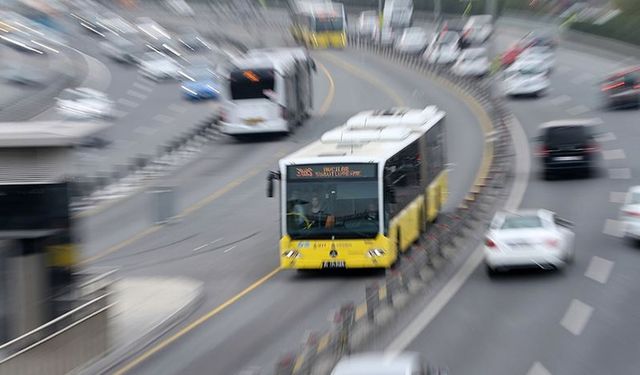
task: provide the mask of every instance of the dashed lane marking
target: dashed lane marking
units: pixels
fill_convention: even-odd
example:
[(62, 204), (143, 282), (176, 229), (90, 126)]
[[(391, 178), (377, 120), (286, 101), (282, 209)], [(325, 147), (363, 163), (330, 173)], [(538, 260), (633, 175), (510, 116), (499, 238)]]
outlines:
[(550, 103), (557, 106), (565, 104), (571, 101), (572, 99), (570, 96), (566, 95), (561, 95), (559, 96), (549, 100)]
[(148, 96), (148, 95), (131, 89), (127, 91), (127, 95), (143, 100), (149, 97)]
[(551, 375), (550, 371), (549, 371), (539, 362), (535, 362), (527, 373), (526, 375)]
[(593, 312), (593, 307), (590, 306), (574, 298), (560, 323), (563, 327), (576, 336), (580, 335), (588, 322)]
[(617, 238), (623, 237), (624, 232), (623, 231), (623, 224), (620, 220), (607, 219), (604, 226), (603, 233), (614, 237), (619, 237)]
[(617, 138), (614, 133), (610, 132), (606, 132), (608, 133), (605, 133), (596, 137), (597, 141), (600, 142), (606, 142), (615, 141)]
[(238, 246), (233, 245), (235, 246), (232, 246), (229, 248), (223, 251), (225, 253), (227, 253), (235, 249)]
[(611, 203), (622, 204), (626, 201), (627, 193), (628, 192), (610, 192), (610, 197), (609, 199)]
[(591, 260), (589, 265), (585, 273), (585, 276), (602, 284), (606, 283), (608, 279), (614, 264), (615, 263), (611, 261), (597, 256), (593, 256)]
[(174, 118), (170, 116), (160, 114), (153, 117), (153, 119), (154, 121), (162, 123), (167, 124), (175, 120), (174, 119)]
[(588, 112), (592, 110), (588, 107), (584, 105), (578, 105), (567, 109), (566, 112), (574, 116), (583, 114)]
[(617, 160), (624, 159), (627, 157), (622, 149), (614, 149), (612, 150), (603, 150), (602, 153), (604, 159), (607, 160)]
[(137, 102), (124, 98), (119, 98), (117, 101), (118, 104), (131, 108), (137, 108), (140, 104)]
[(148, 85), (138, 82), (134, 82), (133, 85), (135, 88), (145, 92), (150, 93), (153, 89), (148, 86)]
[(631, 177), (631, 170), (628, 168), (610, 168), (609, 171), (609, 177), (612, 179), (630, 179)]

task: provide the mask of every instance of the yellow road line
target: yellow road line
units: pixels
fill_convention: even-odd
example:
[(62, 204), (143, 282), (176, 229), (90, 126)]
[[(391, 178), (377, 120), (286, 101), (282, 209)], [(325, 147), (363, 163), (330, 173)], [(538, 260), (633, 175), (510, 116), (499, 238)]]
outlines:
[(280, 270), (280, 268), (276, 268), (233, 297), (185, 327), (176, 333), (160, 342), (115, 372), (114, 375), (121, 375), (125, 374), (151, 356), (160, 351), (189, 332), (201, 325), (211, 318), (230, 306), (277, 274)]
[(330, 73), (323, 63), (317, 62), (317, 64), (326, 76), (328, 80), (329, 84), (329, 91), (322, 104), (318, 111), (318, 115), (322, 116), (328, 111), (335, 95), (335, 84), (333, 79)]
[(327, 333), (319, 340), (318, 344), (317, 353), (320, 353), (324, 351), (328, 345), (330, 339), (330, 335), (331, 334)]
[[(123, 367), (114, 373), (114, 375), (124, 375), (144, 361), (169, 345), (216, 315), (221, 311), (233, 304), (250, 292), (267, 281), (281, 270), (277, 268), (244, 290), (217, 307), (210, 311), (168, 338), (163, 340), (132, 360)], [(396, 93), (368, 74), (360, 71), (356, 67), (336, 59), (337, 63), (354, 74), (368, 81), (378, 87), (383, 91), (390, 94), (394, 99), (398, 105), (402, 105), (403, 101)], [(190, 213), (204, 206), (239, 184), (234, 181), (223, 188), (223, 192), (218, 191), (212, 194), (216, 198), (207, 197), (186, 210), (186, 211), (191, 209)], [(330, 81), (330, 95), (332, 101), (334, 96), (335, 86), (333, 80), (328, 70), (322, 65), (320, 65)], [(366, 313), (366, 305), (362, 304), (356, 308), (355, 319), (357, 320), (363, 317)], [(319, 114), (324, 114), (328, 110), (329, 106), (323, 104)], [(323, 340), (328, 343), (328, 336)], [(301, 365), (296, 362), (296, 366)]]
[(397, 106), (405, 106), (405, 102), (398, 94), (387, 85), (382, 82), (376, 77), (357, 67), (343, 60), (338, 58), (331, 54), (324, 52), (320, 54), (325, 58), (329, 60), (333, 63), (339, 66), (350, 73), (363, 79), (367, 81), (389, 96), (394, 101)]

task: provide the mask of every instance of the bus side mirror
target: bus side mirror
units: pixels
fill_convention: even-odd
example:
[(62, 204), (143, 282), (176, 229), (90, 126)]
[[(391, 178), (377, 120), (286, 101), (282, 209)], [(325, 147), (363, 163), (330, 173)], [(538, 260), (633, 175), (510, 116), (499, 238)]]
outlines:
[(267, 177), (267, 197), (272, 198), (274, 195), (274, 184), (273, 180), (278, 179), (279, 181), (280, 177), (280, 172), (270, 171)]

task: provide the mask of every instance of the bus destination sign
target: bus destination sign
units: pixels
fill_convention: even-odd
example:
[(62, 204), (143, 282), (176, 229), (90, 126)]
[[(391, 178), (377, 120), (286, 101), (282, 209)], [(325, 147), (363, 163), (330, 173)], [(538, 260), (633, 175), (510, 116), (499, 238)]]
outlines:
[(288, 166), (287, 175), (289, 180), (332, 179), (367, 178), (373, 178), (377, 176), (377, 171), (376, 164), (354, 163), (350, 163), (348, 164), (324, 164), (304, 165)]

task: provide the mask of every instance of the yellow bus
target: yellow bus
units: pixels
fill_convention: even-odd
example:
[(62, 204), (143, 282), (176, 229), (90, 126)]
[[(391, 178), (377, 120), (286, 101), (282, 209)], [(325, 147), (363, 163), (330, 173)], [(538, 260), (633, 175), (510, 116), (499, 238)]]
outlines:
[(348, 120), (346, 124), (325, 133), (319, 140), (280, 160), (278, 171), (272, 171), (268, 177), (268, 196), (274, 196), (274, 180), (280, 180), (280, 263), (282, 268), (303, 269), (342, 268), (388, 268), (413, 244), (435, 219), (447, 199), (448, 177), (446, 168), (445, 125), (445, 113), (433, 105), (422, 109), (398, 109), (362, 112)]
[(345, 48), (347, 43), (346, 30), (346, 16), (343, 4), (326, 1), (297, 1), (292, 4), (292, 25), (291, 30), (292, 36), (296, 42), (310, 48)]

